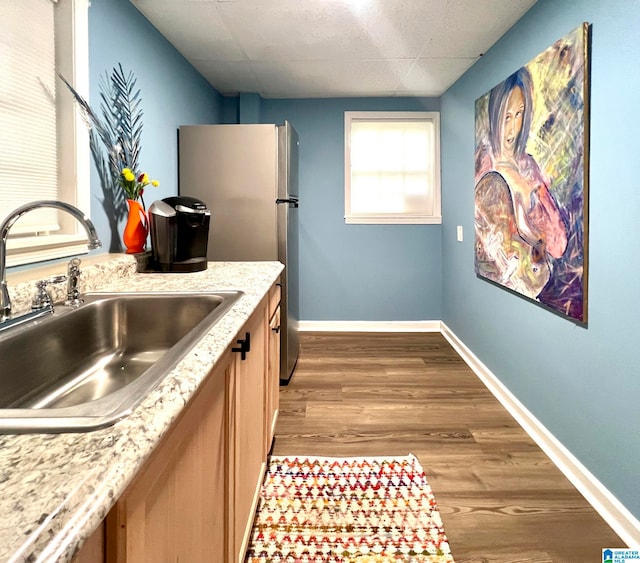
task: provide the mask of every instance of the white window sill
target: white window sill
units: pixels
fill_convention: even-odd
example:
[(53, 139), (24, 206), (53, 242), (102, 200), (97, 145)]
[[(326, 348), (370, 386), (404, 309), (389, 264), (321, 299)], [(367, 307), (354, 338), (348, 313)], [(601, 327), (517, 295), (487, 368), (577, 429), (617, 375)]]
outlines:
[(345, 216), (345, 223), (348, 224), (442, 224), (442, 216), (410, 215), (363, 215), (357, 215)]
[(7, 256), (6, 263), (7, 267), (29, 264), (88, 253), (87, 238), (85, 234), (68, 235), (59, 234), (38, 238), (23, 238), (9, 239), (7, 246)]

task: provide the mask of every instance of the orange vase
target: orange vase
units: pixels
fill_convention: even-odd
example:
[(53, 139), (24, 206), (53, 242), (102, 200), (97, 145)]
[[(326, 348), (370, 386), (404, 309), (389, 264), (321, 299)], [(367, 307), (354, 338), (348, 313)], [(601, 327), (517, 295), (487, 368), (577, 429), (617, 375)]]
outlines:
[(123, 241), (127, 249), (126, 253), (131, 254), (143, 252), (145, 248), (148, 231), (148, 220), (146, 212), (138, 201), (127, 199), (127, 203), (129, 211), (127, 221), (123, 234)]

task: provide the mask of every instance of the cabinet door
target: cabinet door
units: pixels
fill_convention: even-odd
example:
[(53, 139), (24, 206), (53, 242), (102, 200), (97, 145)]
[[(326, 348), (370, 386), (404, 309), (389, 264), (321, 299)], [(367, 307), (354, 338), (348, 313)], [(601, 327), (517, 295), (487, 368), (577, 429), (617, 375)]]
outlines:
[(107, 562), (114, 562), (209, 561), (224, 561), (227, 547), (226, 506), (226, 385), (230, 358), (226, 356), (221, 365), (214, 369), (183, 414), (109, 514), (107, 521)]
[(72, 563), (104, 563), (105, 559), (105, 537), (104, 530), (105, 524), (103, 520), (101, 524), (87, 540), (75, 557), (73, 558)]
[(266, 388), (266, 399), (265, 436), (265, 457), (270, 451), (274, 436), (278, 413), (279, 405), (280, 356), (280, 307), (278, 305), (272, 315), (269, 326), (269, 347), (268, 364)]
[[(267, 308), (265, 303), (259, 309), (239, 335), (240, 340), (245, 340), (248, 334), (250, 341), (250, 349), (244, 353), (236, 352), (233, 364), (234, 368), (230, 385), (230, 422), (231, 426), (230, 471), (233, 477), (230, 512), (233, 525), (233, 533), (230, 552), (228, 561), (237, 561), (242, 563), (250, 534), (265, 466), (264, 443), (265, 389), (265, 376), (267, 356)], [(238, 342), (236, 348), (243, 348), (242, 344)]]

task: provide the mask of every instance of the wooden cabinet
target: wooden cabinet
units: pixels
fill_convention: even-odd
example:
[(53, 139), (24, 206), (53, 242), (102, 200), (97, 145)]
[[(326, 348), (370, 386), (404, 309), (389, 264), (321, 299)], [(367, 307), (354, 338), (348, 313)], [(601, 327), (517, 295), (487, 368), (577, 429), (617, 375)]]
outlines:
[[(77, 563), (105, 561), (109, 563), (151, 563), (180, 561), (243, 562), (249, 539), (277, 416), (280, 352), (279, 315), (280, 288), (275, 285), (259, 306), (132, 482), (107, 516), (106, 525), (96, 532), (79, 553)], [(103, 544), (105, 559), (98, 558)]]
[[(229, 561), (242, 563), (248, 544), (266, 465), (267, 454), (270, 449), (277, 418), (280, 364), (280, 287), (275, 285), (258, 311), (242, 332), (243, 336), (238, 339), (236, 356), (229, 386), (230, 437), (229, 463), (231, 479), (229, 500), (230, 504), (229, 511), (234, 528), (230, 537)], [(241, 349), (245, 344), (247, 336), (250, 340), (249, 351), (243, 357)]]
[(229, 357), (211, 372), (203, 386), (187, 407), (180, 418), (107, 517), (107, 533), (106, 550), (108, 562), (208, 561), (224, 561), (226, 550), (226, 453), (227, 449), (226, 414), (226, 386), (229, 376)]
[[(266, 301), (241, 332), (231, 373), (229, 388), (230, 435), (229, 460), (230, 487), (229, 508), (231, 525), (230, 544), (230, 551), (227, 561), (237, 561), (242, 563), (250, 533), (259, 491), (266, 463), (264, 448), (265, 375), (267, 358)], [(240, 349), (247, 348), (245, 353)], [(250, 344), (246, 345), (247, 338)]]
[(279, 405), (280, 361), (280, 310), (281, 290), (279, 285), (275, 285), (270, 292), (269, 305), (268, 363), (266, 376), (265, 395), (265, 456), (270, 451), (275, 433), (275, 429), (277, 421)]
[(105, 563), (105, 522), (103, 521), (102, 523), (86, 541), (80, 550), (73, 559), (72, 563)]

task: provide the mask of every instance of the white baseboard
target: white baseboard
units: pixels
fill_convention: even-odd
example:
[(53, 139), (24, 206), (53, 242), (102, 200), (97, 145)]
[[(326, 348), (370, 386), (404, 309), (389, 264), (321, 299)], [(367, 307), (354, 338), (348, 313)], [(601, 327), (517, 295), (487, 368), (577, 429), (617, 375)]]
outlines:
[(596, 478), (588, 470), (554, 435), (533, 415), (463, 343), (445, 324), (441, 323), (443, 335), (485, 385), (560, 470), (628, 546), (637, 549), (640, 544), (640, 523), (618, 499)]
[(299, 331), (372, 332), (441, 332), (447, 340), (477, 376), (543, 451), (609, 525), (630, 548), (638, 549), (640, 545), (640, 522), (533, 414), (529, 411), (442, 321), (401, 321), (397, 322), (341, 321), (299, 321)]
[(309, 332), (322, 332), (326, 331), (345, 332), (441, 332), (441, 321), (299, 321), (299, 330)]

